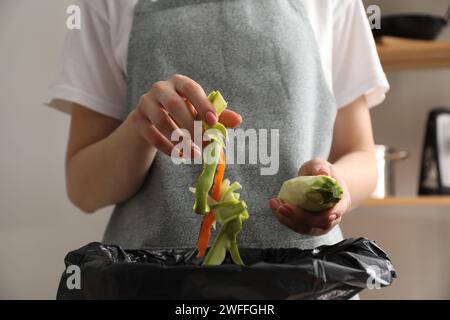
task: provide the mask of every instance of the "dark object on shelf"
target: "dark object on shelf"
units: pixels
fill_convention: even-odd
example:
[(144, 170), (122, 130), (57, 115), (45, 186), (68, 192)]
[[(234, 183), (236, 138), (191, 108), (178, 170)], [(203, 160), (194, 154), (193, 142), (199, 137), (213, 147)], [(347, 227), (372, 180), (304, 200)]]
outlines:
[(422, 153), (421, 169), (419, 185), (419, 195), (450, 195), (450, 110), (446, 108), (438, 108), (431, 111), (428, 117), (426, 131)]
[[(397, 275), (388, 257), (374, 242), (364, 238), (346, 239), (332, 246), (322, 246), (312, 250), (288, 249), (263, 249), (241, 248), (240, 252), (246, 266), (234, 265), (228, 255), (223, 265), (203, 267), (196, 257), (197, 249), (170, 249), (124, 250), (118, 246), (91, 243), (77, 250), (68, 253), (65, 259), (66, 269), (61, 278), (56, 299), (349, 299), (365, 288), (378, 288), (389, 286)], [(81, 276), (79, 289), (73, 287), (77, 285), (73, 269), (78, 269)]]
[(381, 17), (381, 29), (373, 29), (372, 31), (376, 40), (384, 36), (392, 36), (406, 38), (425, 40), (432, 40), (436, 39), (448, 23), (448, 17), (445, 18), (440, 16), (421, 14), (399, 14), (395, 15), (387, 15)]

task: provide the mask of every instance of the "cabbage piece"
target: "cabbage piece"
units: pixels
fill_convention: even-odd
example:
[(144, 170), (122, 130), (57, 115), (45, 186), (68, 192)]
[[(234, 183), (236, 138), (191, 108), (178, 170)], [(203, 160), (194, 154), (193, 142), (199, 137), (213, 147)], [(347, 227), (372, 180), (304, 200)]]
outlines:
[(232, 259), (235, 263), (240, 265), (244, 265), (244, 264), (240, 256), (237, 244), (237, 235), (242, 228), (242, 223), (244, 219), (240, 216), (224, 224), (221, 229), (219, 234), (216, 238), (213, 245), (210, 249), (202, 265), (220, 265), (224, 260), (226, 255), (226, 251), (229, 250)]
[(236, 182), (230, 184), (230, 180), (226, 179), (222, 182), (219, 202), (210, 206), (214, 210), (216, 220), (222, 224), (220, 231), (215, 240), (213, 245), (210, 249), (203, 263), (205, 265), (220, 265), (225, 258), (227, 249), (230, 253), (232, 260), (237, 264), (242, 265), (244, 264), (240, 256), (237, 244), (237, 234), (241, 231), (243, 221), (247, 220), (249, 216), (246, 203), (239, 199), (239, 194), (235, 191), (241, 188), (240, 184)]
[(228, 139), (228, 132), (225, 126), (219, 122), (212, 126), (208, 126), (205, 130), (205, 135), (209, 138), (212, 143), (215, 142), (219, 144), (222, 148), (226, 148), (224, 140), (225, 141), (229, 140)]
[(334, 178), (327, 176), (301, 176), (285, 181), (283, 184), (279, 193), (278, 197), (281, 201), (298, 207), (311, 212), (320, 212), (332, 207), (341, 200), (343, 193), (342, 189)]
[[(218, 122), (210, 127), (207, 123), (203, 121), (202, 124), (206, 134), (211, 140), (216, 141), (222, 146), (225, 147), (224, 142), (223, 144), (223, 139), (228, 140), (228, 133), (226, 127), (222, 123)], [(219, 91), (213, 91), (208, 95), (208, 99), (213, 106), (216, 112), (218, 117), (227, 107), (227, 103)]]
[(213, 91), (208, 95), (208, 99), (212, 104), (216, 111), (217, 115), (220, 115), (227, 107), (227, 103), (219, 91), (215, 90), (217, 91)]
[(220, 222), (222, 225), (236, 218), (242, 214), (246, 211), (247, 207), (246, 203), (243, 201), (231, 201), (227, 202), (223, 202), (210, 207), (214, 211), (216, 220)]

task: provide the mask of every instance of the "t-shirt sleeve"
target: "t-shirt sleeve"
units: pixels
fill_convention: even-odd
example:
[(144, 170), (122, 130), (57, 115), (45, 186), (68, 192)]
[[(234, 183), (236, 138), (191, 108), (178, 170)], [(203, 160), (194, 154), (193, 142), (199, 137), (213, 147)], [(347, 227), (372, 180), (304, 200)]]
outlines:
[(125, 72), (115, 58), (111, 38), (111, 34), (107, 17), (103, 12), (93, 5), (94, 1), (78, 1), (81, 11), (81, 30), (68, 30), (67, 32), (59, 68), (54, 81), (50, 86), (47, 104), (60, 110), (70, 113), (71, 103), (77, 103), (102, 114), (121, 120), (125, 119), (127, 114), (126, 97), (126, 87)]
[(338, 107), (344, 107), (364, 94), (370, 107), (380, 104), (385, 99), (385, 95), (389, 88), (389, 84), (380, 62), (377, 51), (375, 42), (369, 25), (368, 20), (362, 1), (358, 0), (335, 0), (333, 16), (333, 41), (332, 68), (333, 90), (337, 101)]

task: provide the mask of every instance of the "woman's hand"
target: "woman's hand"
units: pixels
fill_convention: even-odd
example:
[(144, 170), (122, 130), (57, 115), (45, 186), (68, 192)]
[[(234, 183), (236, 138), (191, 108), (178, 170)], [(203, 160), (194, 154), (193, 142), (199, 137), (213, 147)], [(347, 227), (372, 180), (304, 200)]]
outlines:
[(181, 133), (184, 139), (189, 138), (192, 148), (192, 153), (194, 157), (201, 155), (200, 148), (193, 143), (194, 125), (194, 121), (197, 117), (210, 125), (212, 125), (219, 121), (227, 127), (236, 127), (243, 121), (240, 115), (230, 110), (225, 110), (218, 118), (213, 107), (201, 86), (193, 80), (183, 75), (173, 75), (168, 81), (159, 81), (153, 84), (150, 91), (141, 96), (137, 108), (131, 113), (130, 118), (135, 125), (140, 135), (156, 148), (162, 152), (170, 156), (174, 147), (171, 137), (173, 131), (181, 128), (186, 129), (190, 132), (191, 137), (186, 137)]
[(275, 216), (280, 222), (298, 233), (316, 236), (326, 234), (341, 222), (342, 217), (351, 208), (351, 200), (348, 188), (345, 182), (340, 176), (335, 167), (327, 161), (320, 159), (314, 159), (303, 164), (299, 171), (299, 176), (326, 175), (335, 178), (343, 190), (343, 197), (334, 207), (319, 213), (312, 213), (288, 204), (282, 203), (279, 199), (275, 198), (271, 199), (269, 204)]

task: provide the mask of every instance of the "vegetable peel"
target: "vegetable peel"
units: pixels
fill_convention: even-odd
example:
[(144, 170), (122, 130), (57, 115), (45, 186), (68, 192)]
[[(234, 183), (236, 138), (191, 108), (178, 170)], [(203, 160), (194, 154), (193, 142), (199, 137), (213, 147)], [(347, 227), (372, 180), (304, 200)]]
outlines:
[[(228, 133), (226, 128), (220, 123), (211, 126), (203, 122), (202, 124), (206, 136), (210, 141), (203, 154), (203, 169), (197, 180), (196, 187), (188, 189), (195, 194), (195, 199), (193, 211), (198, 214), (203, 215), (203, 219), (197, 244), (198, 252), (198, 257), (203, 257), (205, 253), (209, 238), (211, 226), (215, 227), (215, 222), (218, 221), (222, 226), (212, 246), (209, 250), (203, 262), (203, 265), (221, 265), (225, 257), (228, 250), (232, 259), (237, 264), (244, 265), (240, 256), (237, 244), (237, 235), (241, 231), (243, 221), (247, 220), (249, 216), (246, 203), (240, 199), (240, 196), (237, 190), (241, 189), (241, 185), (237, 182), (230, 183), (228, 179), (223, 180), (224, 169), (225, 165), (225, 142), (228, 138)], [(215, 109), (217, 115), (219, 115), (226, 109), (227, 104), (219, 91), (214, 91), (207, 96)], [(209, 194), (212, 187), (212, 195)]]

